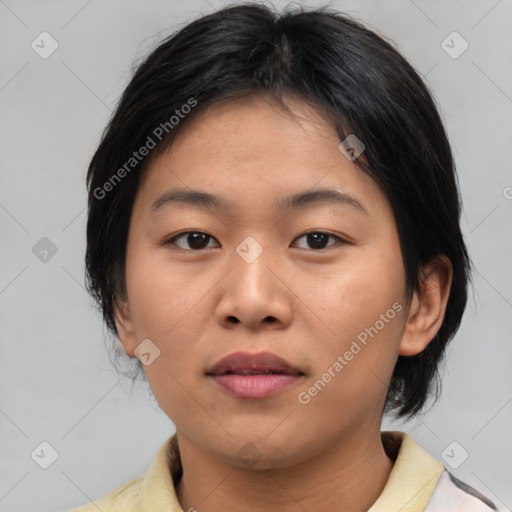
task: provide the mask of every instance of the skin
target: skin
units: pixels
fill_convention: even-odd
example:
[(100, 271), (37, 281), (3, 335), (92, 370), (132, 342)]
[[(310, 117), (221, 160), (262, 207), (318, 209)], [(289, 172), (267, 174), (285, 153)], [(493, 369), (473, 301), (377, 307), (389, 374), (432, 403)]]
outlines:
[[(382, 447), (380, 429), (386, 393), (398, 355), (412, 356), (422, 351), (440, 328), (447, 303), (452, 273), (449, 260), (443, 256), (421, 269), (423, 291), (406, 300), (405, 275), (394, 215), (387, 199), (376, 183), (340, 152), (338, 135), (320, 114), (298, 99), (286, 101), (297, 115), (292, 117), (261, 94), (211, 107), (197, 114), (178, 134), (171, 147), (152, 161), (137, 193), (130, 224), (126, 265), (126, 297), (119, 299), (116, 311), (118, 334), (127, 354), (135, 358), (135, 348), (146, 338), (160, 349), (160, 356), (143, 369), (159, 405), (176, 426), (184, 473), (176, 489), (182, 508), (208, 512), (230, 510), (259, 511), (368, 510), (382, 492), (394, 464)], [(229, 397), (204, 372), (220, 359), (238, 350), (254, 353), (270, 350), (306, 373), (295, 385), (271, 397), (251, 400)], [(298, 393), (308, 390), (349, 347), (358, 334), (374, 324), (397, 301), (403, 307), (306, 406), (298, 401)], [(275, 202), (289, 193), (328, 187), (353, 196), (365, 206), (366, 214), (346, 204), (322, 203), (294, 211), (274, 209)], [(233, 201), (229, 210), (187, 204), (165, 204), (152, 213), (154, 200), (175, 187), (199, 189)], [(258, 258), (250, 264), (235, 251), (247, 236), (253, 237), (263, 249)], [(188, 231), (208, 233), (201, 249), (194, 249), (186, 235), (166, 245), (168, 239)], [(255, 446), (260, 459), (250, 468), (237, 454), (249, 442)], [(310, 232), (327, 233), (341, 239), (326, 237), (319, 249), (303, 235)]]

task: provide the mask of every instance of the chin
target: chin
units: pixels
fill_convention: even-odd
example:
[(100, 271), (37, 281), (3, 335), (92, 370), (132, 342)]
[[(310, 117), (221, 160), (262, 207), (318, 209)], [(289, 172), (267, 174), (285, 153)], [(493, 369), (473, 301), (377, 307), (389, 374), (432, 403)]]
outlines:
[(308, 458), (311, 454), (302, 443), (308, 444), (311, 450), (311, 445), (305, 440), (298, 440), (297, 435), (297, 430), (292, 431), (283, 430), (282, 436), (276, 436), (274, 431), (270, 436), (266, 433), (252, 436), (247, 435), (247, 430), (239, 436), (234, 436), (233, 440), (235, 445), (235, 450), (231, 449), (228, 455), (231, 463), (243, 468), (243, 467), (257, 471), (262, 470), (269, 470), (289, 467), (298, 464)]

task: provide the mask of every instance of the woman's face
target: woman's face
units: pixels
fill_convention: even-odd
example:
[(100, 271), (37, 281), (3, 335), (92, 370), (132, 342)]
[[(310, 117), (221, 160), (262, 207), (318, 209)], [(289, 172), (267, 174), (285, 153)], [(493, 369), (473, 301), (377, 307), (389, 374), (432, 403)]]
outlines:
[[(290, 116), (258, 95), (203, 111), (179, 132), (170, 149), (152, 162), (138, 192), (131, 217), (126, 260), (127, 307), (119, 310), (120, 336), (127, 353), (141, 357), (149, 384), (157, 400), (182, 435), (209, 452), (237, 465), (247, 464), (249, 459), (258, 459), (259, 468), (282, 467), (300, 462), (363, 430), (379, 431), (383, 405), (406, 322), (405, 275), (396, 226), (391, 206), (376, 184), (339, 150), (339, 140), (333, 128), (305, 103), (289, 102), (301, 119)], [(188, 195), (195, 191), (215, 196), (217, 204), (212, 200), (193, 200)], [(219, 360), (236, 353), (246, 354), (217, 367)], [(286, 203), (285, 198), (304, 194), (310, 196)], [(329, 196), (309, 195), (318, 190), (331, 191)], [(171, 198), (178, 188), (183, 194)], [(287, 362), (278, 362), (269, 353)]]

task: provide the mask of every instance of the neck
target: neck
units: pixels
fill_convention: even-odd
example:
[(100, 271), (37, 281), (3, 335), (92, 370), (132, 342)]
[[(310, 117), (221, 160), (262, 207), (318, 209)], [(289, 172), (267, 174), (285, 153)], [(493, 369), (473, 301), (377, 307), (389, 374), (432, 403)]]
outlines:
[(381, 494), (394, 463), (386, 454), (381, 442), (380, 431), (376, 429), (370, 437), (368, 432), (358, 432), (299, 464), (281, 468), (259, 470), (237, 467), (226, 462), (210, 452), (206, 453), (178, 431), (178, 435), (183, 471), (183, 475), (176, 487), (178, 498), (183, 511), (218, 512), (229, 510), (243, 510), (247, 512), (259, 512), (276, 509), (285, 512), (304, 510), (338, 510), (367, 511)]

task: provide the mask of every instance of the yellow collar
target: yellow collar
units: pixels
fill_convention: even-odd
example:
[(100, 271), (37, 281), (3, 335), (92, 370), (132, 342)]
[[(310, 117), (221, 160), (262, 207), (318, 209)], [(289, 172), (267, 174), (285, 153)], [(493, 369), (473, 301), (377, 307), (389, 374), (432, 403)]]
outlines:
[[(423, 512), (445, 467), (424, 450), (406, 433), (395, 431), (381, 431), (381, 437), (386, 453), (395, 461), (387, 482), (380, 496), (368, 512), (395, 512), (400, 509), (408, 512)], [(182, 512), (175, 490), (175, 483), (181, 478), (182, 468), (176, 434), (173, 434), (159, 449), (149, 469), (144, 476), (132, 480), (92, 503), (76, 509), (70, 512), (97, 512), (98, 508), (104, 512)]]
[[(424, 450), (406, 433), (394, 431), (382, 431), (381, 438), (385, 449), (389, 456), (395, 460), (392, 471), (380, 496), (368, 512), (394, 512), (405, 509), (409, 512), (423, 512), (426, 507), (441, 474), (444, 470), (444, 466)], [(181, 512), (181, 507), (175, 492), (173, 480), (178, 482), (182, 471), (176, 434), (165, 442), (158, 452), (155, 459), (144, 480), (141, 491), (141, 512)]]

